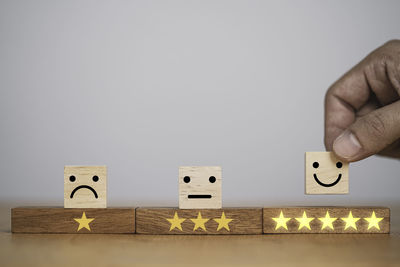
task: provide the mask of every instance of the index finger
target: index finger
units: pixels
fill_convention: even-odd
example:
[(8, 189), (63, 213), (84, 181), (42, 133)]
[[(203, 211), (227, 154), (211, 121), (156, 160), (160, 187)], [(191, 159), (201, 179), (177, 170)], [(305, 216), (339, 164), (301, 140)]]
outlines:
[(337, 137), (355, 121), (357, 109), (358, 110), (367, 103), (370, 96), (370, 88), (364, 72), (364, 61), (362, 61), (343, 76), (328, 89), (325, 98), (325, 136), (324, 138), (325, 146), (328, 151), (332, 151), (333, 142)]

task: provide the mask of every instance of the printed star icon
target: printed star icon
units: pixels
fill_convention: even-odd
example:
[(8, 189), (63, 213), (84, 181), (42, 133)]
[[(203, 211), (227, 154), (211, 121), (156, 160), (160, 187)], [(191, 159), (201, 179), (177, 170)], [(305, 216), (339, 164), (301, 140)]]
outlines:
[(332, 223), (336, 220), (338, 219), (336, 218), (331, 218), (328, 211), (326, 212), (326, 216), (321, 218), (318, 218), (323, 224), (321, 228), (321, 230), (325, 229), (327, 227), (333, 230), (334, 228)]
[(218, 223), (217, 231), (218, 231), (223, 228), (224, 228), (229, 231), (230, 231), (229, 225), (228, 224), (234, 219), (227, 219), (224, 212), (222, 212), (221, 218), (217, 218), (213, 220)]
[(90, 231), (91, 231), (89, 224), (91, 222), (95, 219), (93, 218), (87, 218), (85, 213), (84, 211), (81, 218), (74, 218), (75, 221), (79, 223), (79, 225), (77, 231), (79, 231), (83, 228), (85, 228)]
[(379, 222), (384, 219), (382, 218), (377, 218), (374, 211), (373, 212), (370, 218), (363, 218), (368, 221), (369, 225), (368, 223), (368, 230), (373, 227), (378, 228), (376, 229), (380, 230)]
[(342, 220), (346, 222), (346, 224), (344, 230), (345, 230), (350, 227), (355, 229), (356, 231), (357, 229), (356, 222), (361, 218), (354, 218), (351, 211), (350, 210), (348, 217), (346, 218), (341, 218)]
[(302, 229), (304, 227), (309, 228), (307, 229), (311, 230), (310, 223), (315, 218), (307, 217), (305, 210), (303, 213), (303, 216), (299, 218), (295, 218), (300, 224), (298, 228), (298, 230)]
[(282, 227), (287, 230), (288, 230), (287, 226), (287, 222), (292, 218), (285, 218), (282, 211), (281, 210), (279, 217), (275, 218), (271, 218), (276, 222), (276, 225), (275, 230), (276, 230), (281, 227)]
[(174, 217), (170, 219), (166, 218), (167, 221), (171, 223), (170, 229), (169, 231), (173, 230), (174, 228), (178, 228), (179, 230), (183, 231), (182, 228), (181, 223), (182, 223), (187, 219), (181, 218), (179, 218), (177, 212), (175, 212)]
[(194, 231), (199, 228), (204, 229), (202, 230), (207, 231), (205, 225), (205, 223), (210, 219), (202, 218), (201, 212), (199, 212), (197, 218), (193, 219), (189, 219), (194, 223), (195, 223), (193, 230)]

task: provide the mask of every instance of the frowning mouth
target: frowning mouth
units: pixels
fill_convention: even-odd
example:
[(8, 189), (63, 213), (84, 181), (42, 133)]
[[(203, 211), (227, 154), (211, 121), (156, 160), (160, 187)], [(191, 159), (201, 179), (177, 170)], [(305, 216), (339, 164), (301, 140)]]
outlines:
[(213, 197), (210, 195), (188, 195), (188, 198), (191, 199), (209, 199)]
[(96, 199), (98, 198), (97, 192), (91, 187), (87, 185), (83, 185), (76, 187), (71, 193), (70, 198), (72, 199), (74, 195), (76, 192), (77, 191), (80, 189), (84, 188), (88, 189), (92, 191)]
[(322, 182), (318, 179), (316, 174), (313, 174), (313, 176), (316, 182), (320, 185), (324, 187), (331, 187), (336, 185), (340, 180), (342, 176), (342, 174), (339, 174), (338, 177), (335, 182), (331, 183), (332, 184), (327, 184)]

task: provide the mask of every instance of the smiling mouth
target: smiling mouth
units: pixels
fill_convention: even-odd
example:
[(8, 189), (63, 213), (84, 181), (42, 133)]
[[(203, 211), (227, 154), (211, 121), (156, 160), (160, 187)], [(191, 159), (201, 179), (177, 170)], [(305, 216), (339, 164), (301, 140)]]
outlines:
[(98, 198), (97, 192), (91, 187), (87, 185), (83, 185), (76, 187), (71, 193), (70, 198), (72, 199), (74, 195), (76, 192), (77, 191), (80, 189), (84, 188), (88, 189), (92, 191), (96, 199)]
[(191, 199), (209, 199), (213, 197), (210, 195), (188, 195), (188, 198)]
[(330, 184), (323, 183), (318, 179), (316, 174), (313, 174), (313, 176), (316, 182), (320, 185), (324, 187), (331, 187), (336, 185), (340, 180), (342, 176), (342, 174), (339, 174), (338, 177), (335, 182), (334, 182)]

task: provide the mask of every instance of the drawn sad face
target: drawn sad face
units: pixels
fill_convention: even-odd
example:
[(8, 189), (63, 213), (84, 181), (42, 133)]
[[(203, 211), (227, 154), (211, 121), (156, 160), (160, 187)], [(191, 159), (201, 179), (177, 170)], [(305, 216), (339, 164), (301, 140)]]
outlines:
[(106, 208), (106, 187), (107, 173), (106, 166), (65, 166), (64, 171), (64, 208)]
[(306, 152), (306, 194), (344, 194), (348, 193), (348, 163), (345, 163), (336, 158), (333, 152)]

